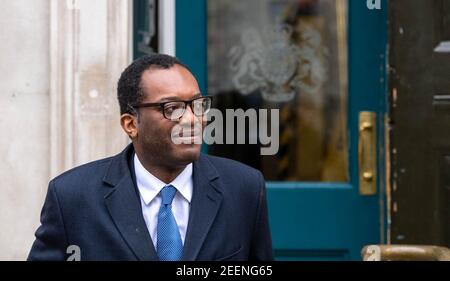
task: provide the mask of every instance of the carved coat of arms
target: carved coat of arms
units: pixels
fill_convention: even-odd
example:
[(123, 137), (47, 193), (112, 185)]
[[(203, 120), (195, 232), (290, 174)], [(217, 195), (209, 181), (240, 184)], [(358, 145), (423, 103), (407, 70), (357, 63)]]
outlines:
[(269, 31), (263, 36), (255, 29), (248, 29), (243, 32), (241, 38), (241, 45), (235, 46), (230, 49), (231, 67), (233, 74), (232, 80), (233, 84), (241, 93), (246, 94), (259, 90), (265, 100), (273, 102), (287, 102), (293, 99), (296, 93), (300, 91), (310, 94), (316, 93), (327, 79), (328, 66), (325, 60), (328, 51), (322, 44), (321, 35), (312, 26), (303, 25), (301, 29), (301, 41), (298, 45), (291, 43), (292, 27), (288, 25), (283, 25)]

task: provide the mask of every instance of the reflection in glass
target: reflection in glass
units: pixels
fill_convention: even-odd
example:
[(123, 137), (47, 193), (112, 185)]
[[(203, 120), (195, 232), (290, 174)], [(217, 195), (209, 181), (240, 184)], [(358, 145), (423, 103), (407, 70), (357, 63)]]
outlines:
[(209, 153), (242, 161), (262, 171), (267, 180), (286, 181), (313, 181), (344, 182), (348, 180), (347, 110), (347, 75), (346, 0), (248, 0), (244, 1), (210, 0), (208, 4), (208, 93), (214, 96), (214, 106), (220, 110), (241, 108), (246, 109), (276, 108), (280, 110), (280, 145), (278, 153), (272, 156), (261, 156), (259, 145), (214, 144), (209, 146)]

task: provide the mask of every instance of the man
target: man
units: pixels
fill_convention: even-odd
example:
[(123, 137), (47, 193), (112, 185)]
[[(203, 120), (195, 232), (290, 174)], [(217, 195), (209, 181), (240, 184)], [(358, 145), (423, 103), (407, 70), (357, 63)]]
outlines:
[(48, 192), (41, 215), (41, 225), (36, 232), (36, 238), (29, 255), (28, 260), (65, 260), (77, 249), (82, 260), (272, 260), (271, 238), (268, 221), (264, 179), (259, 171), (234, 161), (201, 154), (199, 141), (212, 98), (200, 94), (198, 83), (190, 71), (174, 57), (159, 54), (155, 54), (135, 60), (122, 74), (118, 83), (118, 96), (121, 112), (121, 126), (133, 142), (119, 155), (90, 163), (70, 170), (50, 181)]

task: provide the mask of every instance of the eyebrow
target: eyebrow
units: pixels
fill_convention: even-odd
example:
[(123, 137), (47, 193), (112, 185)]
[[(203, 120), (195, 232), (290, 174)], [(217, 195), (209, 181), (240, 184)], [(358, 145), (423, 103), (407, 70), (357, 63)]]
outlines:
[[(169, 97), (165, 97), (156, 102), (157, 103), (159, 103), (169, 101), (181, 101), (178, 96), (167, 96)], [(195, 95), (190, 99), (194, 99), (198, 97), (200, 97), (203, 95), (200, 93), (198, 93)]]

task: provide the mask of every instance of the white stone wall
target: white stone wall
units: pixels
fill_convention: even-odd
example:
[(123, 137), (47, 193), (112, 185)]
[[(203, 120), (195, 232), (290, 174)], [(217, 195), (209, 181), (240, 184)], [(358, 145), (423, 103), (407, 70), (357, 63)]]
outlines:
[(119, 110), (116, 99), (116, 83), (121, 71), (130, 62), (130, 1), (116, 0), (32, 0), (0, 0), (0, 132), (1, 137), (0, 154), (0, 255), (0, 260), (25, 260), (34, 238), (34, 232), (39, 224), (39, 217), (49, 180), (63, 171), (86, 162), (111, 155), (121, 151), (128, 141), (119, 126)]

